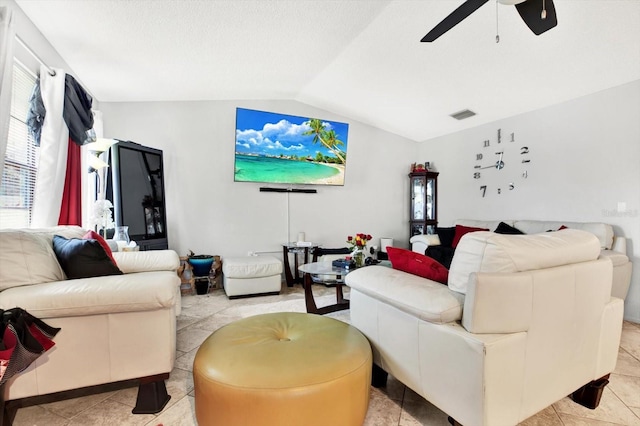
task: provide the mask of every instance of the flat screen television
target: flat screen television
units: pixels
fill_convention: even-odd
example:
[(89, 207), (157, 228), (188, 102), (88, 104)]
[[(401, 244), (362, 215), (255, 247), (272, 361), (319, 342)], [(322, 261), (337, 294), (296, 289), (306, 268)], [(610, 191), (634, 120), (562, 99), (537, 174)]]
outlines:
[(117, 226), (127, 226), (130, 239), (136, 241), (142, 250), (157, 249), (168, 249), (165, 204), (163, 157), (162, 151), (154, 148), (146, 147), (130, 141), (121, 141), (111, 146), (107, 179), (107, 188), (106, 197), (111, 200), (114, 206), (114, 221)]
[(236, 108), (235, 164), (234, 181), (239, 182), (253, 182), (287, 184), (344, 185), (347, 154), (349, 124), (312, 117), (297, 116), (240, 108)]

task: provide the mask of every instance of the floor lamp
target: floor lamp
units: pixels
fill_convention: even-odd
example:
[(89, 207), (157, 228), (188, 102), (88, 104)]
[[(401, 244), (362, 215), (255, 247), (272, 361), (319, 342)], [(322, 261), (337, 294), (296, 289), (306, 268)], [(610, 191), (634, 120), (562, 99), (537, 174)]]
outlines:
[(108, 165), (100, 156), (110, 148), (117, 140), (113, 139), (99, 138), (94, 142), (85, 145), (89, 152), (88, 162), (89, 166), (88, 172), (95, 175), (96, 183), (96, 189), (94, 205), (92, 211), (92, 223), (99, 229), (103, 229), (103, 235), (106, 239), (106, 233), (107, 229), (111, 229), (115, 226), (111, 209), (113, 206), (111, 202), (105, 199), (106, 186), (105, 182), (106, 172)]

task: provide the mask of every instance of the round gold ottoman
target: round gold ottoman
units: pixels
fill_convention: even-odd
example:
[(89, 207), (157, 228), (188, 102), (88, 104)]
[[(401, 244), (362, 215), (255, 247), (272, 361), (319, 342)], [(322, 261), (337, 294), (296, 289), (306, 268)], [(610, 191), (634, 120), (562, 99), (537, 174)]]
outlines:
[(201, 426), (248, 426), (267, 425), (271, 426), (300, 425), (362, 425), (368, 408), (372, 361), (371, 348), (366, 338), (354, 327), (332, 318), (309, 314), (285, 312), (259, 315), (239, 320), (219, 329), (206, 339), (197, 352), (193, 367), (196, 419)]

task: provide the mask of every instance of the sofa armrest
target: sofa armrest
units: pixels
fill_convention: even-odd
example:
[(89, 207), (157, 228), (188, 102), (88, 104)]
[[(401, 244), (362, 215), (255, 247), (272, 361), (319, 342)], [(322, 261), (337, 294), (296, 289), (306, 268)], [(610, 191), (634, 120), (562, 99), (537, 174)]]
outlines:
[(463, 309), (462, 324), (465, 329), (472, 333), (510, 333), (527, 331), (531, 322), (533, 301), (533, 285), (532, 275), (525, 273), (473, 273), (470, 277)]
[(167, 271), (155, 271), (130, 275), (115, 275), (57, 281), (27, 286), (16, 287), (0, 292), (0, 306), (6, 309), (15, 306), (21, 306), (35, 316), (42, 318), (51, 318), (107, 314), (125, 312), (137, 312), (171, 308), (180, 303), (179, 285), (180, 280), (177, 274)]
[(180, 265), (180, 260), (178, 254), (172, 250), (152, 250), (150, 251), (124, 252), (114, 252), (113, 255), (119, 269), (125, 274), (130, 273), (158, 271), (177, 271)]
[(410, 238), (410, 242), (412, 246), (412, 251), (422, 254), (425, 254), (427, 247), (441, 244), (438, 234), (421, 234), (419, 235), (415, 235)]
[(367, 267), (359, 268), (345, 276), (345, 283), (353, 290), (357, 291), (393, 307), (405, 313), (427, 322), (439, 324), (444, 324), (460, 320), (462, 316), (462, 308), (464, 295), (452, 291), (446, 286), (440, 283), (395, 269), (378, 265), (369, 266)]
[(614, 235), (611, 250), (627, 255), (627, 242), (625, 237), (615, 236)]

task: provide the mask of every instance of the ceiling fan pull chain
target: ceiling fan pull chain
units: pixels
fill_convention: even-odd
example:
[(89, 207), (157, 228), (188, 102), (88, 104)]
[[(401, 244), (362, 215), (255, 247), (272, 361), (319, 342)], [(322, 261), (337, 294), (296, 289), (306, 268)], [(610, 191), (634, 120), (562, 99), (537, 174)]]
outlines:
[(499, 43), (500, 39), (499, 34), (499, 29), (498, 10), (498, 0), (496, 0), (496, 43)]
[(547, 13), (546, 9), (545, 0), (543, 0), (542, 4), (541, 19), (544, 20), (546, 19)]

